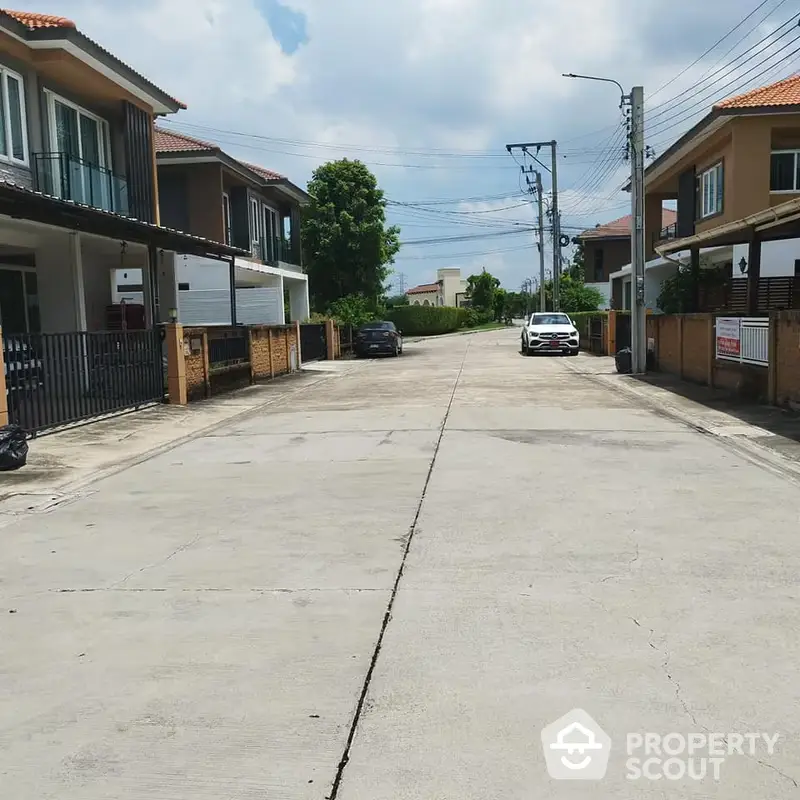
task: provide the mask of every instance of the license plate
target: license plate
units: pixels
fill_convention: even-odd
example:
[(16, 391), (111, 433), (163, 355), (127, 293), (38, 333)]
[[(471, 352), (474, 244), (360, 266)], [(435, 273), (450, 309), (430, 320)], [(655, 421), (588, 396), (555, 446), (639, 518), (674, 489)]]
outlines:
[(557, 341), (551, 341), (550, 343), (550, 347), (560, 347), (560, 343)]
[(379, 345), (377, 344), (371, 344), (370, 347), (370, 349), (378, 349)]

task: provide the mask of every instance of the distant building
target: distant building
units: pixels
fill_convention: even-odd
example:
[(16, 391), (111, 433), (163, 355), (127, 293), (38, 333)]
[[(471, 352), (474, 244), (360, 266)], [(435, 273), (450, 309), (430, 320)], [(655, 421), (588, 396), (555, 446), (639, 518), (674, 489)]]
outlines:
[(409, 289), (406, 293), (410, 305), (463, 307), (469, 304), (466, 295), (468, 280), (461, 278), (460, 268), (446, 268), (437, 270), (437, 281), (433, 283), (420, 285)]

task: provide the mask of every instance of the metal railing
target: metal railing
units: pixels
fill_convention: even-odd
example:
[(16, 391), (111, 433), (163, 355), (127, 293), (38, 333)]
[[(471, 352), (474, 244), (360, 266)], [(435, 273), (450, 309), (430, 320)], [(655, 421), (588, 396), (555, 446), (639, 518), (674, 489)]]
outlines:
[(292, 246), (292, 242), (280, 237), (264, 237), (253, 243), (253, 253), (254, 257), (259, 258), (267, 262), (274, 264), (278, 262), (283, 262), (299, 266), (300, 262), (299, 253), (297, 248)]
[(123, 215), (129, 214), (128, 188), (127, 181), (106, 168), (67, 153), (33, 153), (35, 188), (45, 194)]
[(739, 363), (761, 366), (769, 366), (769, 318), (721, 317), (716, 320), (715, 343), (716, 358)]
[(659, 233), (659, 240), (669, 240), (677, 238), (677, 223), (673, 223), (661, 229)]
[(20, 425), (31, 435), (47, 430), (102, 415), (162, 401), (165, 393), (161, 335), (159, 330), (144, 331), (84, 332), (45, 334), (4, 334), (2, 343), (10, 421)]
[(249, 330), (245, 327), (226, 330), (222, 329), (209, 329), (208, 337), (208, 345), (209, 373), (214, 374), (248, 366), (250, 365)]

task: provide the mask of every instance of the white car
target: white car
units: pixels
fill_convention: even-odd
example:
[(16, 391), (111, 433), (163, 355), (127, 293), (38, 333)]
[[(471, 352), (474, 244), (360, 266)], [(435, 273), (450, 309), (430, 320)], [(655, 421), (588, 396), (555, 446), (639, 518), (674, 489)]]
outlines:
[(566, 314), (557, 312), (533, 313), (525, 324), (521, 337), (521, 350), (524, 355), (529, 355), (543, 352), (564, 354), (575, 356), (579, 353), (580, 341), (579, 333), (574, 323)]

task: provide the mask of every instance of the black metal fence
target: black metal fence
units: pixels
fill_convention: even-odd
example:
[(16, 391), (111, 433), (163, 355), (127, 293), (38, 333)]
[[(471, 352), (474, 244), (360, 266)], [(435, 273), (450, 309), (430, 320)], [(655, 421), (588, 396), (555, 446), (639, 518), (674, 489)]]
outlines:
[(3, 334), (6, 386), (10, 421), (20, 425), (31, 435), (101, 415), (162, 401), (165, 394), (165, 383), (160, 329), (144, 331), (84, 332), (45, 334)]
[(225, 372), (249, 366), (250, 362), (249, 337), (249, 328), (217, 329), (210, 328), (208, 332), (209, 364), (209, 373), (216, 373)]
[(305, 323), (300, 325), (301, 353), (302, 362), (307, 362), (327, 359), (327, 347), (326, 328), (325, 324)]
[(354, 329), (353, 325), (341, 325), (339, 328), (339, 337), (341, 356), (343, 358), (353, 353)]

